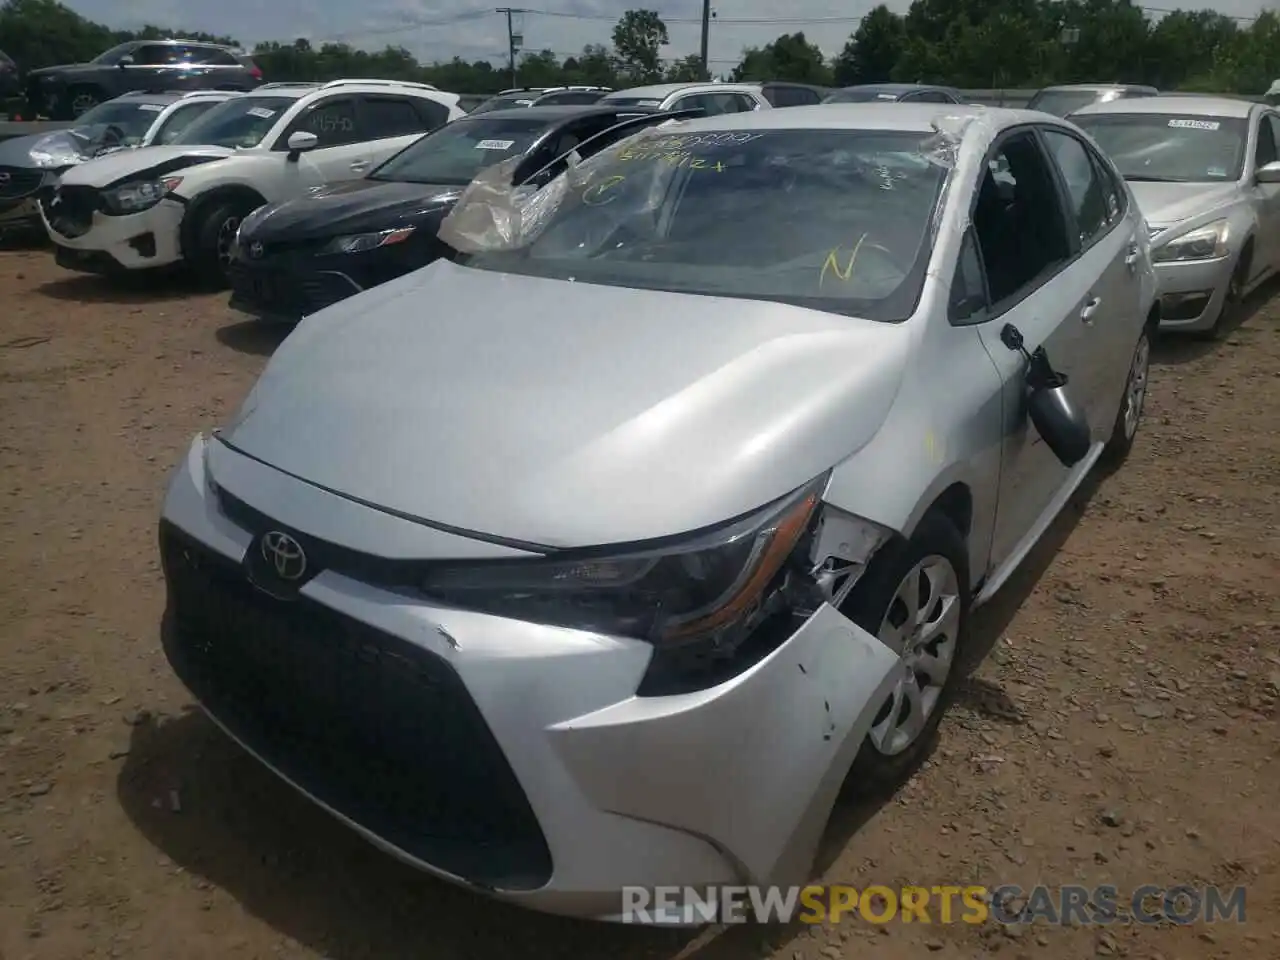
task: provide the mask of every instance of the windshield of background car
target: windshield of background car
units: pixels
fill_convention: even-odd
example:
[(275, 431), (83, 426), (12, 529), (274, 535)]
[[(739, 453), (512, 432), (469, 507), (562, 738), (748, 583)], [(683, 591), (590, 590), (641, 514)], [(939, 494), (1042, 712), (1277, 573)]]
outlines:
[(496, 110), (530, 106), (539, 95), (535, 93), (526, 93), (518, 95), (492, 98), (476, 107), (472, 114), (486, 113)]
[(473, 118), (469, 116), (455, 121), (420, 139), (371, 173), (368, 178), (376, 180), (451, 185), (468, 185), (481, 170), (514, 156), (525, 153), (547, 126), (546, 120), (518, 118)]
[(197, 119), (221, 101), (204, 101), (186, 105), (175, 109), (156, 132), (151, 142), (157, 145), (163, 145), (172, 143)]
[(1038, 92), (1027, 105), (1027, 109), (1040, 111), (1060, 117), (1064, 117), (1085, 106), (1098, 102), (1104, 102), (1116, 97), (1095, 91), (1051, 91)]
[(93, 139), (105, 131), (108, 126), (115, 126), (122, 134), (120, 141), (125, 145), (133, 145), (141, 142), (147, 132), (169, 103), (153, 103), (136, 100), (123, 101), (107, 101), (87, 111), (78, 118), (72, 133), (82, 138)]
[(823, 103), (847, 103), (885, 101), (895, 101), (899, 100), (899, 94), (880, 90), (840, 90), (828, 96)]
[(107, 65), (116, 63), (123, 56), (130, 53), (134, 50), (136, 45), (131, 43), (127, 43), (116, 46), (105, 51), (89, 62), (94, 64)]
[(247, 96), (224, 101), (216, 105), (194, 121), (171, 142), (175, 144), (250, 148), (257, 146), (275, 125), (283, 114), (297, 101), (293, 98), (261, 96)]
[(1153, 114), (1113, 114), (1085, 115), (1073, 118), (1074, 122), (1091, 135), (1111, 158), (1122, 175), (1128, 180), (1163, 182), (1230, 182), (1238, 179), (1242, 172), (1247, 134), (1246, 119), (1203, 116)]
[(928, 155), (933, 135), (922, 132), (790, 129), (761, 131), (734, 130), (679, 134), (657, 129), (629, 138), (580, 164), (570, 175), (568, 191), (542, 228), (512, 249), (475, 252), (458, 258), (469, 267), (600, 284), (783, 302), (848, 315), (888, 321), (904, 320), (916, 308), (930, 251), (934, 214), (948, 170)]

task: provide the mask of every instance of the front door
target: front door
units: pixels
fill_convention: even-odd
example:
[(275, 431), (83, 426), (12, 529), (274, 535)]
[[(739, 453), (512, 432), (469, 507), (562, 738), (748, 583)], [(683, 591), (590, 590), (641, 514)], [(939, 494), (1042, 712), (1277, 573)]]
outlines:
[(295, 163), (289, 163), (285, 172), (284, 194), (295, 197), (306, 189), (323, 183), (359, 179), (371, 169), (370, 144), (362, 139), (358, 128), (355, 101), (352, 96), (335, 96), (318, 101), (297, 116), (281, 137), (277, 149), (283, 149), (292, 133), (303, 131), (315, 134), (319, 141), (314, 148), (301, 154)]
[(1071, 472), (1059, 461), (1028, 420), (1025, 404), (1026, 361), (1002, 342), (1000, 333), (1007, 323), (1017, 327), (1029, 352), (1043, 345), (1054, 368), (1068, 376), (1072, 395), (1084, 401), (1090, 374), (1088, 329), (1079, 312), (1095, 293), (1075, 259), (1077, 246), (1071, 242), (1069, 219), (1052, 165), (1032, 127), (1007, 134), (995, 147), (976, 200), (972, 220), (991, 302), (991, 319), (978, 327), (984, 346), (999, 371), (1003, 384), (1002, 402), (1004, 430), (997, 516), (992, 545), (992, 564), (998, 567), (1023, 547), (1058, 494), (1071, 482)]
[[(1261, 279), (1263, 275), (1275, 269), (1280, 261), (1280, 184), (1254, 182), (1252, 189), (1255, 197), (1258, 220), (1258, 229), (1254, 239), (1254, 249), (1250, 280)], [(1253, 166), (1249, 173), (1251, 179), (1257, 168), (1280, 159), (1280, 116), (1267, 110), (1259, 118)]]

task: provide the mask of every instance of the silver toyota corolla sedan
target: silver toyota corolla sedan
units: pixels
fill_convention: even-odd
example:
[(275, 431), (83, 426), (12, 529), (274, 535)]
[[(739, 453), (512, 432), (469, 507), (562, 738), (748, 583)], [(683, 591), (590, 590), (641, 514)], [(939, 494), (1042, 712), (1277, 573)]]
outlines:
[(1162, 300), (1161, 328), (1213, 336), (1225, 327), (1244, 296), (1274, 273), (1280, 257), (1280, 114), (1265, 104), (1223, 97), (1173, 95), (1099, 103), (1079, 110), (1070, 119), (1093, 136), (1127, 179), (1153, 234), (1152, 245)]
[(959, 675), (972, 609), (1001, 587), (1099, 457), (1124, 458), (1139, 426), (1156, 305), (1146, 229), (1117, 171), (1076, 128), (1043, 114), (951, 105), (856, 104), (802, 107), (673, 122), (616, 143), (544, 186), (558, 197), (516, 232), (481, 228), (500, 202), (464, 197), (446, 224), (473, 247), (309, 317), (284, 341), (232, 421), (195, 441), (171, 478), (159, 534), (169, 598), (163, 640), (172, 667), (218, 724), (280, 776), (384, 849), (437, 876), (536, 909), (617, 921), (623, 886), (804, 883), (841, 783), (894, 782), (927, 747)]

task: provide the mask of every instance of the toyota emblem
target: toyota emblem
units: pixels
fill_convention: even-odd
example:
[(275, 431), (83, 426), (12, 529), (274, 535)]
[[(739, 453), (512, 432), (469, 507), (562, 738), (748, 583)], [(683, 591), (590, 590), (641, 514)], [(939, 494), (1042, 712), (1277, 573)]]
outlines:
[(302, 578), (307, 570), (307, 558), (300, 544), (292, 536), (280, 531), (270, 531), (262, 537), (260, 547), (262, 556), (267, 563), (271, 565), (277, 575), (281, 580), (293, 582)]
[(251, 257), (255, 259), (260, 258), (263, 253), (263, 244), (260, 242), (255, 242), (249, 246), (248, 251)]

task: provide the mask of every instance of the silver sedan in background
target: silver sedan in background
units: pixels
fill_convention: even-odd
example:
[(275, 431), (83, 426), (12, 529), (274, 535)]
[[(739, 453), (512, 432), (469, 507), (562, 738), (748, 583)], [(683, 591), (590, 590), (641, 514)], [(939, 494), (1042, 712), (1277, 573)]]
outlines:
[(1125, 177), (1149, 225), (1161, 296), (1161, 329), (1214, 336), (1231, 323), (1232, 313), (1248, 293), (1273, 274), (1280, 258), (1280, 114), (1265, 104), (1225, 97), (1164, 95), (1156, 97), (1115, 101), (1083, 107), (1069, 118), (1093, 137)]
[[(1000, 589), (1100, 457), (1124, 458), (1141, 417), (1156, 293), (1145, 228), (1119, 175), (1074, 126), (1041, 113), (927, 104), (868, 103), (770, 109), (666, 124), (604, 150), (551, 181), (513, 216), (504, 177), (477, 177), (439, 232), (460, 253), (311, 315), (283, 342), (231, 423), (195, 441), (171, 478), (159, 540), (169, 593), (163, 644), (176, 672), (220, 725), (277, 773), (386, 850), (437, 876), (531, 908), (623, 920), (622, 886), (804, 883), (841, 783), (897, 783), (922, 756), (962, 673), (972, 608)], [(697, 922), (680, 904), (659, 921)]]

